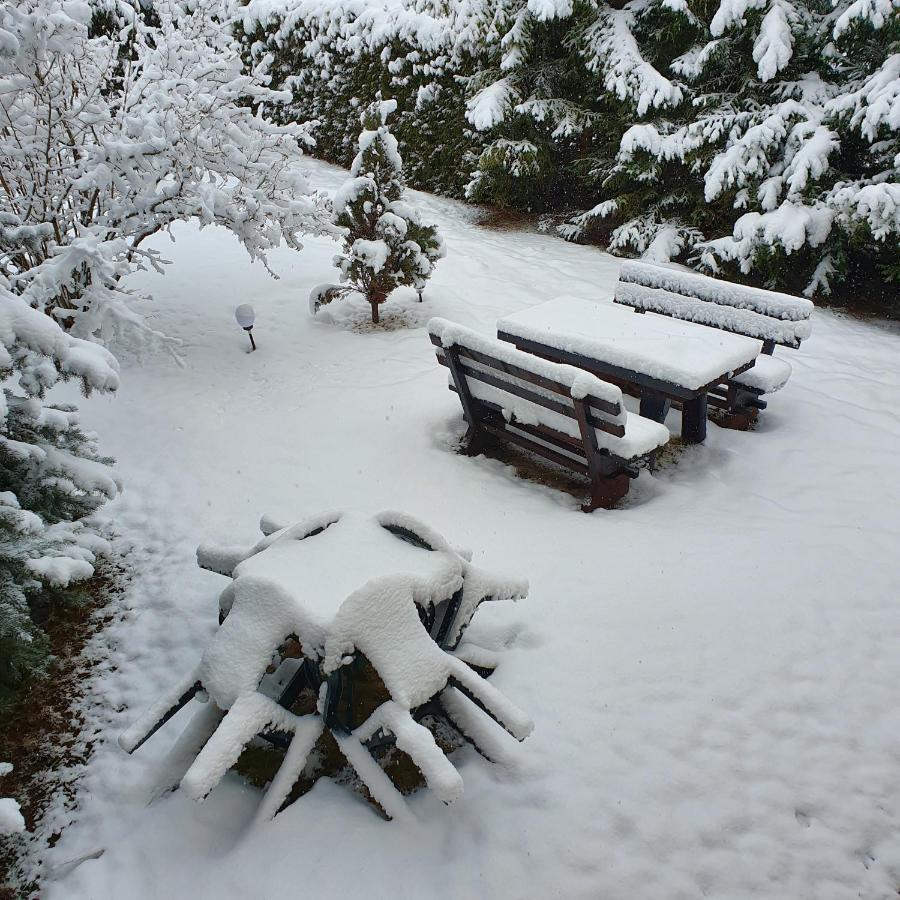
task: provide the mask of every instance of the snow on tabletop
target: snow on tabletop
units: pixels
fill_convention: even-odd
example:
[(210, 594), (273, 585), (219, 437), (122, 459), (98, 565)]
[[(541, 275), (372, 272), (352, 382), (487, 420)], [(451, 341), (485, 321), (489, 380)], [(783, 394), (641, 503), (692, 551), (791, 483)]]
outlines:
[(501, 319), (497, 324), (498, 331), (540, 343), (548, 348), (579, 355), (694, 390), (727, 376), (756, 358), (760, 350), (759, 341), (669, 318), (641, 316), (621, 306), (565, 295)]
[(697, 324), (710, 326), (761, 340), (773, 340), (779, 343), (795, 347), (812, 332), (809, 320), (795, 321), (775, 318), (744, 308), (736, 308), (687, 296), (665, 289), (653, 288), (629, 282), (619, 282), (616, 287), (615, 298), (616, 302), (639, 309), (656, 312)]
[(754, 367), (739, 375), (735, 376), (733, 380), (740, 384), (766, 394), (773, 393), (781, 389), (788, 381), (792, 373), (792, 368), (789, 362), (779, 357), (765, 354), (760, 354), (756, 361)]
[(745, 309), (776, 318), (795, 321), (808, 320), (815, 307), (811, 300), (786, 294), (734, 283), (679, 269), (630, 260), (623, 262), (618, 280), (655, 288), (659, 288), (738, 309)]

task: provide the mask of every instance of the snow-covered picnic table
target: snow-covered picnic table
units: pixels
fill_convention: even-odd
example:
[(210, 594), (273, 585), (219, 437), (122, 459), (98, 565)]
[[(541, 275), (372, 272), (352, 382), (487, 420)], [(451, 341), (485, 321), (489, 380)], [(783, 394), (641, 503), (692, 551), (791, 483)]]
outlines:
[(641, 315), (615, 305), (571, 296), (561, 296), (501, 319), (497, 325), (499, 338), (513, 343), (520, 349), (553, 361), (578, 366), (637, 394), (641, 397), (641, 415), (662, 422), (672, 400), (682, 403), (682, 439), (688, 443), (701, 443), (706, 437), (707, 394), (710, 388), (752, 367), (761, 350), (760, 341), (669, 318)]

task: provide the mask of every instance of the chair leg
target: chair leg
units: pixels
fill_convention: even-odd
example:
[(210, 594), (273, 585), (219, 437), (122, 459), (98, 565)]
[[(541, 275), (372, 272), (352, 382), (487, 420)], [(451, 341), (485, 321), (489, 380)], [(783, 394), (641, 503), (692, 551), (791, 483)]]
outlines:
[(631, 480), (625, 471), (612, 475), (603, 477), (599, 476), (592, 479), (591, 484), (589, 501), (581, 506), (583, 512), (592, 512), (598, 508), (610, 509), (615, 506), (617, 502), (627, 495)]

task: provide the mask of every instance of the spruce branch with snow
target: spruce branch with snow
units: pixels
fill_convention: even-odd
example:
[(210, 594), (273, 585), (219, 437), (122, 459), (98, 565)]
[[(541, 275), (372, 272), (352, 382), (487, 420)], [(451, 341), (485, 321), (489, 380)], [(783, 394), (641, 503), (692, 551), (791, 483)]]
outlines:
[(54, 320), (9, 290), (6, 280), (0, 274), (0, 697), (43, 666), (47, 658), (46, 640), (40, 624), (50, 604), (72, 600), (74, 586), (92, 576), (97, 555), (109, 549), (98, 525), (87, 518), (120, 490), (120, 483), (109, 467), (112, 461), (99, 455), (94, 438), (79, 429), (77, 410), (72, 406), (45, 403), (45, 393), (60, 381), (77, 380), (86, 395), (94, 391), (109, 393), (118, 388), (118, 363), (103, 346), (68, 335)]
[(387, 119), (396, 109), (396, 100), (382, 100), (380, 94), (359, 117), (363, 128), (358, 139), (358, 152), (350, 168), (350, 178), (336, 193), (334, 199), (334, 223), (345, 232), (343, 253), (334, 259), (341, 273), (339, 285), (320, 285), (310, 294), (310, 306), (313, 314), (323, 306), (352, 292), (360, 293), (370, 305), (372, 323), (379, 323), (379, 308), (396, 288), (409, 285), (421, 294), (437, 262), (446, 252), (435, 225), (423, 223), (416, 209), (404, 198), (403, 168), (395, 137), (391, 133)]
[(263, 86), (254, 72), (244, 73), (238, 45), (227, 29), (227, 5), (216, 0), (202, 0), (190, 10), (172, 0), (155, 3), (152, 17), (126, 3), (98, 7), (61, 0), (4, 0), (0, 5), (0, 162), (0, 272), (29, 305), (48, 312), (79, 337), (126, 338), (136, 343), (161, 340), (134, 309), (124, 278), (137, 268), (162, 265), (157, 252), (146, 248), (146, 239), (180, 221), (194, 218), (231, 229), (252, 259), (266, 261), (266, 251), (282, 243), (299, 249), (302, 234), (327, 228), (325, 212), (296, 165), (303, 149), (312, 142), (305, 125), (275, 126), (258, 114), (260, 105), (280, 103), (286, 97)]

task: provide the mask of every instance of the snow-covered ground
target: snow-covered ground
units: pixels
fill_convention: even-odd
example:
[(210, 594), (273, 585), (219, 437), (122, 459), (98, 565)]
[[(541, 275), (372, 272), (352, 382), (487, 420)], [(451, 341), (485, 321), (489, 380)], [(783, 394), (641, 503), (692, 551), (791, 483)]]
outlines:
[[(812, 338), (789, 357), (795, 372), (752, 434), (709, 428), (709, 438), (653, 477), (643, 473), (624, 508), (583, 515), (573, 497), (515, 477), (504, 464), (451, 453), (462, 417), (422, 325), (436, 314), (491, 334), (498, 318), (563, 293), (611, 299), (619, 263), (602, 252), (534, 234), (488, 231), (472, 225), (472, 211), (456, 203), (415, 195), (441, 225), (449, 248), (420, 308), (410, 296), (389, 300), (384, 317), (404, 311), (411, 327), (366, 333), (310, 320), (305, 299), (312, 286), (333, 277), (331, 242), (311, 239), (303, 253), (273, 256), (281, 281), (271, 281), (228, 234), (181, 227), (175, 244), (156, 242), (175, 263), (166, 276), (146, 275), (141, 284), (154, 292), (153, 323), (183, 341), (183, 368), (163, 356), (125, 363), (119, 397), (85, 401), (83, 418), (117, 459), (127, 492), (108, 509), (134, 551), (130, 611), (111, 636), (116, 648), (94, 696), (93, 719), (104, 732), (82, 782), (75, 818), (47, 857), (47, 900), (315, 896), (501, 898), (889, 898), (900, 888), (900, 586), (899, 367), (900, 336), (825, 312), (816, 313)], [(384, 822), (348, 791), (325, 781), (269, 824), (248, 829), (261, 795), (231, 776), (200, 806), (178, 792), (147, 805), (149, 786), (183, 715), (129, 758), (114, 738), (163, 690), (193, 667), (216, 625), (216, 597), (226, 580), (195, 567), (194, 550), (201, 541), (252, 541), (261, 513), (287, 521), (334, 507), (407, 510), (475, 554), (475, 563), (531, 579), (527, 601), (485, 608), (472, 626), (485, 642), (507, 647), (492, 682), (536, 720), (535, 733), (496, 766), (465, 750), (453, 758), (465, 781), (464, 796), (446, 808), (428, 790), (411, 797), (414, 823)], [(232, 312), (243, 301), (256, 306), (258, 352), (250, 355)], [(332, 189), (343, 173), (316, 163), (315, 177)]]

